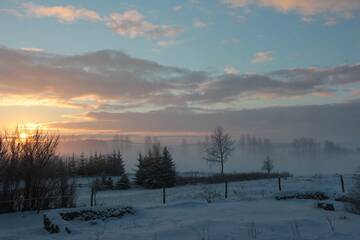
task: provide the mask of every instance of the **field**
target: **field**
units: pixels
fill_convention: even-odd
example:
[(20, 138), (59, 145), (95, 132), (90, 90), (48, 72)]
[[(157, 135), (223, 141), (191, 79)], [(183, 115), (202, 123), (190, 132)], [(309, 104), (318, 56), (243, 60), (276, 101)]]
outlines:
[[(207, 185), (203, 184), (177, 187), (166, 190), (166, 204), (162, 204), (162, 190), (146, 190), (138, 188), (124, 191), (106, 191), (97, 193), (97, 208), (112, 206), (132, 206), (136, 211), (135, 215), (125, 215), (119, 219), (111, 218), (104, 220), (95, 220), (86, 222), (78, 221), (67, 222), (72, 234), (64, 232), (57, 234), (50, 234), (43, 229), (43, 214), (54, 214), (57, 210), (44, 211), (39, 214), (32, 212), (6, 214), (0, 215), (0, 240), (41, 239), (102, 239), (106, 240), (119, 239), (123, 240), (152, 239), (163, 240), (178, 239), (210, 240), (225, 239), (233, 240), (250, 239), (271, 239), (275, 240), (302, 239), (337, 239), (357, 240), (360, 233), (360, 216), (347, 212), (343, 203), (334, 201), (334, 197), (342, 195), (339, 176), (333, 175), (318, 176), (289, 178), (282, 181), (283, 194), (288, 194), (292, 192), (308, 192), (321, 191), (327, 194), (331, 199), (326, 201), (333, 203), (336, 211), (326, 211), (322, 209), (316, 208), (317, 200), (275, 200), (275, 195), (279, 195), (277, 179), (271, 179), (241, 182), (231, 182), (228, 186), (228, 198), (224, 200), (224, 184)], [(80, 178), (76, 180), (79, 185), (77, 203), (78, 207), (87, 207), (90, 202), (89, 178)], [(352, 176), (345, 176), (345, 189), (350, 190), (352, 183)], [(210, 195), (214, 196), (210, 199), (213, 203), (207, 203)]]

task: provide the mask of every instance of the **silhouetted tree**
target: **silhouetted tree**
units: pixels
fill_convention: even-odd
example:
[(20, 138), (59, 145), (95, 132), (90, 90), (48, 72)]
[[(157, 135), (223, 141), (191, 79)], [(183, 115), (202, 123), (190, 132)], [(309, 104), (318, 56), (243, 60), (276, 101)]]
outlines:
[(170, 153), (165, 146), (161, 152), (160, 144), (153, 144), (151, 150), (149, 150), (147, 154), (143, 156), (139, 154), (136, 176), (135, 180), (136, 184), (140, 185), (146, 188), (152, 188), (171, 187), (175, 185), (175, 165), (173, 161)]
[(213, 130), (213, 132), (209, 138), (209, 144), (205, 149), (206, 157), (205, 155), (205, 160), (209, 162), (211, 164), (219, 164), (220, 166), (220, 174), (223, 175), (224, 173), (224, 165), (234, 150), (234, 142), (231, 138), (231, 135), (225, 132), (222, 127), (218, 127)]
[(266, 171), (269, 175), (270, 173), (273, 169), (274, 168), (274, 164), (272, 160), (268, 155), (264, 161), (263, 160), (262, 170)]

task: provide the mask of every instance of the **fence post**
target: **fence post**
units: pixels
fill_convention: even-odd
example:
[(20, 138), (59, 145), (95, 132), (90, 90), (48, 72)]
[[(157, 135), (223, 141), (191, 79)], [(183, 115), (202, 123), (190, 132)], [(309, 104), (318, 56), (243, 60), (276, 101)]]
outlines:
[(163, 191), (161, 192), (163, 192), (163, 196), (162, 201), (164, 205), (166, 202), (166, 194), (165, 187), (163, 187)]
[(227, 199), (228, 195), (228, 183), (229, 182), (225, 181), (225, 199)]
[(94, 187), (92, 187), (91, 190), (91, 195), (90, 206), (93, 207), (94, 201)]
[(280, 193), (282, 190), (281, 181), (281, 177), (278, 177), (278, 186)]
[(344, 176), (340, 175), (340, 178), (342, 190), (343, 194), (345, 192), (344, 181), (343, 177)]

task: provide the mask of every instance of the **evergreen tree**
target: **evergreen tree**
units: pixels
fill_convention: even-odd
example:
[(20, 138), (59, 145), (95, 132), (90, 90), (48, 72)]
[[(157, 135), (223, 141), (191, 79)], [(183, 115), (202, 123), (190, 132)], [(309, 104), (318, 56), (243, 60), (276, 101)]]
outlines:
[(121, 178), (116, 182), (116, 189), (120, 190), (129, 189), (130, 187), (130, 183), (128, 178), (126, 174), (124, 174), (126, 173), (122, 174)]
[(143, 157), (140, 153), (139, 155), (136, 176), (135, 180), (136, 184), (140, 185), (146, 188), (152, 188), (171, 187), (175, 185), (175, 164), (174, 164), (170, 153), (166, 147), (165, 147), (162, 152), (159, 144), (154, 144), (148, 154)]
[(141, 153), (139, 153), (138, 160), (137, 169), (135, 177), (135, 183), (138, 185), (143, 185), (145, 177), (145, 168), (144, 159)]
[(79, 175), (86, 175), (87, 173), (86, 164), (86, 160), (84, 156), (84, 155), (83, 151), (80, 155), (80, 160)]
[(173, 187), (175, 184), (176, 177), (175, 166), (171, 155), (167, 148), (168, 147), (164, 147), (161, 159), (161, 175), (163, 187)]
[(123, 160), (122, 155), (119, 150), (116, 154), (114, 163), (113, 163), (114, 165), (112, 166), (115, 171), (114, 170), (114, 175), (119, 176), (121, 176), (125, 174), (125, 168)]

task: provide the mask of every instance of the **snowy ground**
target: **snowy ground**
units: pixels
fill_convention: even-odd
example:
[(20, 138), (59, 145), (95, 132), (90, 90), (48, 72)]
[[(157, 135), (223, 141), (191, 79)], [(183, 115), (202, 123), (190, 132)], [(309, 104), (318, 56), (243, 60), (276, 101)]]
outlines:
[[(342, 203), (335, 202), (336, 212), (331, 212), (316, 208), (316, 200), (286, 200), (280, 201), (274, 200), (274, 194), (278, 193), (277, 180), (269, 180), (229, 183), (229, 198), (218, 197), (214, 203), (207, 204), (203, 196), (206, 188), (223, 195), (224, 186), (220, 184), (208, 186), (202, 185), (177, 187), (167, 190), (167, 205), (162, 204), (161, 190), (152, 190), (134, 189), (126, 191), (110, 191), (97, 193), (97, 203), (104, 206), (121, 205), (130, 205), (136, 209), (137, 214), (133, 216), (127, 215), (120, 219), (99, 220), (85, 223), (77, 221), (70, 222), (71, 228), (77, 230), (70, 235), (65, 233), (50, 235), (42, 227), (42, 215), (30, 212), (0, 215), (0, 240), (21, 239), (118, 239), (124, 240), (149, 239), (165, 240), (178, 239), (210, 240), (225, 239), (271, 239), (275, 240), (290, 239), (344, 239), (359, 240), (360, 230), (360, 216), (346, 212)], [(312, 177), (295, 177), (283, 181), (283, 191), (323, 191), (332, 196), (339, 194), (341, 189), (338, 176), (316, 176)], [(78, 199), (78, 206), (88, 206), (90, 196), (88, 188), (80, 188)], [(352, 184), (350, 177), (345, 177), (345, 187), (350, 188)], [(79, 179), (81, 183), (86, 183), (89, 179)], [(334, 232), (329, 226), (333, 224)]]

